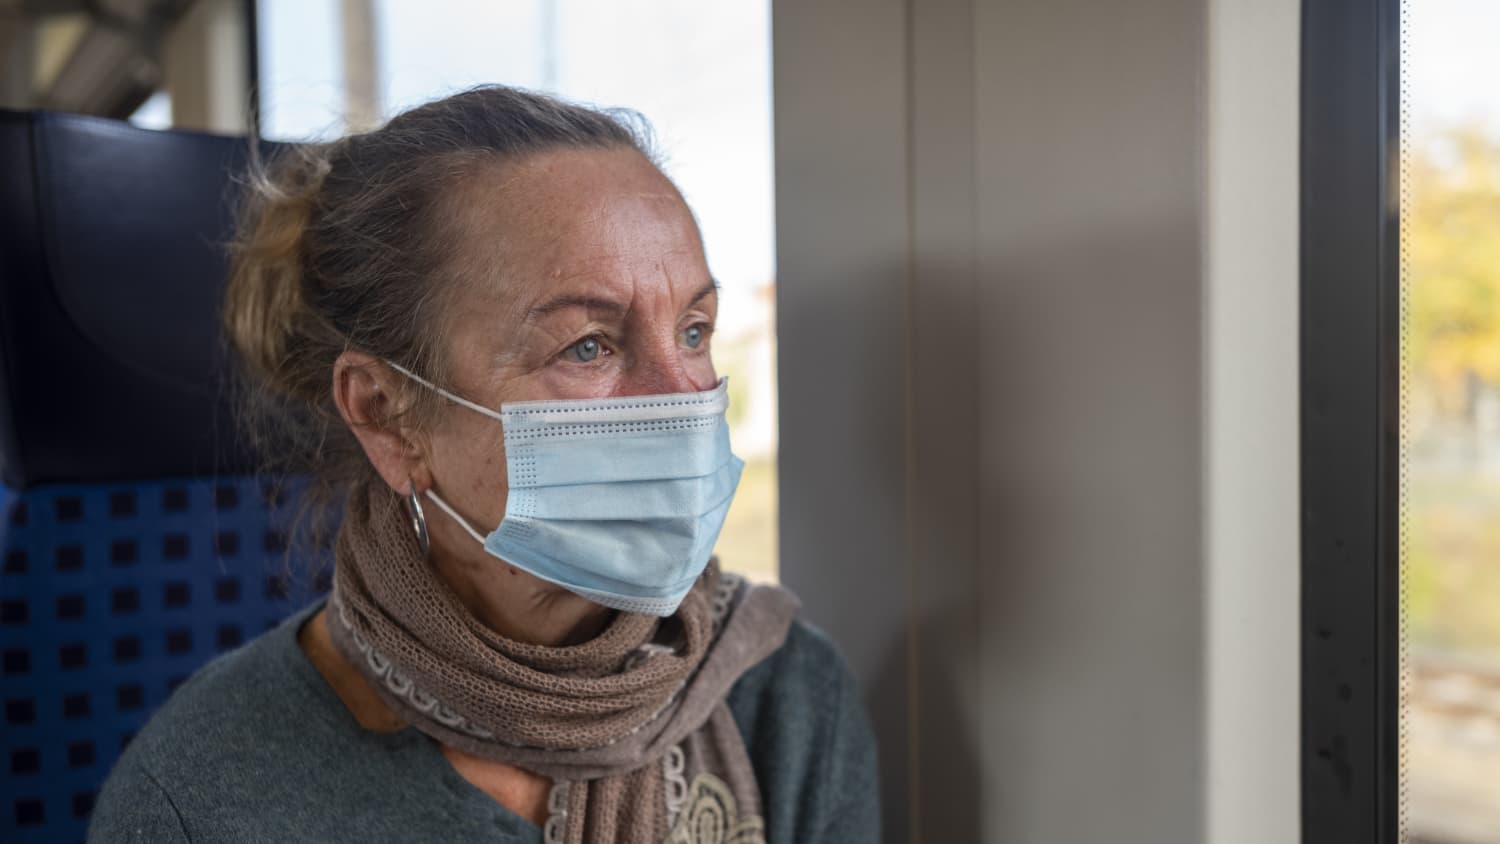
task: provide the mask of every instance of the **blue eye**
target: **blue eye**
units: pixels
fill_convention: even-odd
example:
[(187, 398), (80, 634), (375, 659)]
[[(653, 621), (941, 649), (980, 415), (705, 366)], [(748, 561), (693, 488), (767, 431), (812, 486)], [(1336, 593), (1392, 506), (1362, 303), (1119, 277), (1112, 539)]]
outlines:
[(684, 333), (684, 339), (689, 348), (695, 349), (700, 347), (704, 338), (704, 328), (699, 325), (695, 325), (688, 328)]
[(597, 358), (601, 350), (601, 345), (597, 337), (588, 337), (568, 348), (565, 353), (567, 357), (578, 362), (590, 362)]

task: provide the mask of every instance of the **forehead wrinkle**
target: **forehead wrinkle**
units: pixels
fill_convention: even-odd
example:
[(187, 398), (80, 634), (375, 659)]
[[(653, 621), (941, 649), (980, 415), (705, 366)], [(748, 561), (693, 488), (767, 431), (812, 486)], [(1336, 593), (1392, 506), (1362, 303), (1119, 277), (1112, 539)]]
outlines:
[[(621, 250), (629, 248), (631, 241), (621, 233), (627, 217), (647, 215), (662, 219), (673, 218), (681, 200), (674, 194), (660, 193), (640, 193), (627, 196), (590, 197), (571, 206), (554, 207), (546, 210), (539, 209), (522, 223), (540, 228), (543, 236), (537, 240), (549, 253), (567, 252), (569, 246), (582, 243), (605, 248), (589, 258), (619, 258)], [(688, 248), (676, 247), (670, 252), (690, 252)], [(693, 240), (697, 241), (696, 225), (692, 224)]]
[[(545, 289), (536, 291), (538, 303), (527, 309), (526, 320), (534, 320), (547, 315), (570, 303), (589, 307), (591, 311), (605, 311), (612, 317), (622, 316), (632, 310), (640, 291), (640, 256), (632, 254), (629, 244), (610, 242), (607, 249), (580, 254), (566, 247), (552, 250), (549, 270), (542, 274), (546, 281)], [(670, 283), (673, 275), (670, 269), (672, 259), (695, 256), (697, 250), (683, 246), (656, 250), (648, 259), (651, 271)], [(558, 242), (566, 240), (566, 236), (558, 236)], [(573, 293), (562, 292), (571, 288)]]
[[(634, 298), (640, 258), (649, 260), (655, 272), (667, 277), (666, 259), (701, 255), (701, 234), (678, 189), (657, 169), (631, 171), (627, 181), (605, 195), (577, 190), (583, 181), (600, 178), (597, 164), (569, 165), (569, 152), (556, 155), (540, 154), (485, 167), (450, 196), (465, 225), (460, 250), (466, 283), (493, 302), (498, 298), (511, 325), (528, 323), (532, 303), (572, 281), (585, 280), (580, 293), (610, 293), (625, 300), (626, 311)], [(649, 244), (631, 241), (624, 229), (630, 216), (644, 214), (669, 224), (689, 238), (674, 238), (655, 231), (662, 247), (651, 253)]]

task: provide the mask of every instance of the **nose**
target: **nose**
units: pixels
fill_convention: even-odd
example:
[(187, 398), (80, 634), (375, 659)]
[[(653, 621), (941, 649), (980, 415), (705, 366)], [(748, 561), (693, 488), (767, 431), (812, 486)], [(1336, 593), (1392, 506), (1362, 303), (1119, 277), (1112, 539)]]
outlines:
[(619, 391), (619, 395), (644, 395), (698, 392), (712, 388), (714, 384), (700, 384), (684, 359), (683, 350), (678, 346), (677, 339), (674, 334), (664, 338), (655, 338), (646, 349), (639, 350), (627, 372)]

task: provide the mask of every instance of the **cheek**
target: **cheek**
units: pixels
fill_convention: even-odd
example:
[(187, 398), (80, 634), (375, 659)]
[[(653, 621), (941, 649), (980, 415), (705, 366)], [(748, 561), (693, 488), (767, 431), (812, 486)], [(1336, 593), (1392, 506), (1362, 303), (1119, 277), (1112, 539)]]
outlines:
[(493, 528), (499, 521), (505, 510), (507, 483), (506, 455), (500, 423), (478, 419), (476, 424), (453, 425), (432, 437), (431, 446), (433, 481), (439, 492), (464, 513), (481, 522), (481, 531)]

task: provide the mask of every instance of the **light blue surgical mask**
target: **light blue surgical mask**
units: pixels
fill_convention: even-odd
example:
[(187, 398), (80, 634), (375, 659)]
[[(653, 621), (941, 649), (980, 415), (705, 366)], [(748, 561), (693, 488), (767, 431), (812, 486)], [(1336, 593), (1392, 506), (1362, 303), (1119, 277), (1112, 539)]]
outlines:
[(482, 535), (430, 488), (425, 495), (459, 524), (491, 554), (538, 577), (610, 608), (665, 616), (672, 614), (706, 567), (736, 489), (744, 463), (731, 452), (727, 422), (727, 377), (709, 391), (677, 394), (505, 403), (498, 412), (453, 394), (393, 363), (392, 368), (453, 402), (501, 422), (503, 428), (509, 488), (503, 519), (487, 536)]

